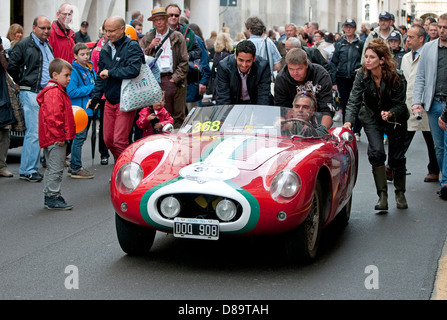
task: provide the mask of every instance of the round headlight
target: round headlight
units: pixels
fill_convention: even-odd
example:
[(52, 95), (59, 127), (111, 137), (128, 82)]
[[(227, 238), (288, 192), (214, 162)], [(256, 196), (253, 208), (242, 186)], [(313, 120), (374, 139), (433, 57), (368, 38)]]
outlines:
[(232, 220), (235, 216), (237, 212), (237, 208), (235, 204), (232, 201), (225, 199), (219, 202), (216, 206), (216, 215), (223, 221), (228, 221)]
[(143, 171), (139, 164), (130, 162), (123, 165), (119, 170), (116, 176), (116, 186), (118, 191), (123, 194), (127, 194), (131, 193), (138, 187), (141, 182), (143, 178)]
[(273, 199), (276, 200), (280, 197), (287, 198), (291, 198), (295, 196), (299, 191), (301, 187), (301, 180), (297, 174), (293, 171), (289, 170), (285, 170), (278, 173), (273, 180), (271, 186), (270, 192)]
[(175, 218), (180, 213), (181, 209), (181, 205), (178, 199), (172, 196), (168, 197), (167, 197), (162, 200), (160, 206), (160, 210), (163, 215), (168, 218)]

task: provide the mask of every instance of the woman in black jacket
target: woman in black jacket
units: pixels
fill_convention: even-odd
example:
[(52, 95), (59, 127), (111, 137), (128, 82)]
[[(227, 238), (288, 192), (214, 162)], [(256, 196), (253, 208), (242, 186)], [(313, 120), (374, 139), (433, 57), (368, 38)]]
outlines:
[(396, 64), (391, 55), (391, 51), (385, 42), (379, 38), (371, 41), (365, 51), (365, 62), (357, 73), (347, 106), (345, 127), (350, 130), (358, 112), (368, 139), (368, 157), (371, 164), (379, 201), (375, 207), (376, 210), (388, 210), (386, 172), (385, 167), (386, 155), (382, 137), (387, 134), (389, 140), (388, 161), (394, 175), (394, 182), (397, 208), (402, 209), (409, 208), (405, 197), (406, 183), (406, 162), (404, 144), (407, 128), (407, 122), (409, 115), (406, 105), (406, 80), (402, 73), (397, 71)]

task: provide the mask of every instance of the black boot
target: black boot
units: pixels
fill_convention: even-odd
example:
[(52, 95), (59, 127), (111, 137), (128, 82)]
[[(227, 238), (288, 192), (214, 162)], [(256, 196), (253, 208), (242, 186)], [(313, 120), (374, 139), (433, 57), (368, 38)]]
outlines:
[(396, 204), (398, 209), (407, 209), (408, 207), (407, 201), (405, 196), (406, 186), (406, 177), (405, 175), (397, 177), (395, 175), (394, 178), (395, 194)]
[(385, 166), (380, 166), (382, 167), (373, 167), (373, 174), (377, 192), (379, 199), (375, 207), (375, 210), (388, 210), (388, 206), (387, 187), (387, 179)]

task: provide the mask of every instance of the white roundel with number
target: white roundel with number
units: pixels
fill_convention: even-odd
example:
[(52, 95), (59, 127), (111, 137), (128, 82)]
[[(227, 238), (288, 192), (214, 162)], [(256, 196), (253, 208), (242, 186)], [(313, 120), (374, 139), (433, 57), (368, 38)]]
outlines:
[(240, 172), (238, 168), (231, 164), (223, 162), (211, 163), (201, 162), (197, 162), (199, 163), (194, 163), (180, 170), (180, 176), (186, 179), (195, 181), (199, 183), (203, 183), (211, 181), (222, 181), (231, 179), (238, 176)]

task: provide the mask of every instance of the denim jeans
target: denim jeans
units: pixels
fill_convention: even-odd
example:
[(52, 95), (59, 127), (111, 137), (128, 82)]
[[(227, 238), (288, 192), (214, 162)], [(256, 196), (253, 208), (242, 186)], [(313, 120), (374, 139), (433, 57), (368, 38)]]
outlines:
[(19, 172), (21, 174), (29, 175), (38, 171), (40, 148), (38, 134), (38, 122), (39, 106), (36, 100), (38, 94), (28, 91), (20, 91), (20, 97), (23, 107), (26, 129), (21, 156), (21, 162)]
[(441, 102), (434, 100), (430, 109), (427, 113), (431, 132), (433, 137), (435, 148), (436, 156), (441, 173), (442, 173), (441, 186), (447, 185), (447, 131), (441, 129), (438, 124), (438, 119), (441, 115), (446, 102)]
[(74, 173), (75, 172), (76, 172), (82, 168), (82, 159), (81, 161), (82, 153), (82, 148), (87, 137), (89, 128), (91, 123), (92, 118), (89, 118), (88, 124), (86, 128), (82, 131), (76, 134), (76, 136), (72, 143), (71, 150), (71, 162), (70, 167)]

